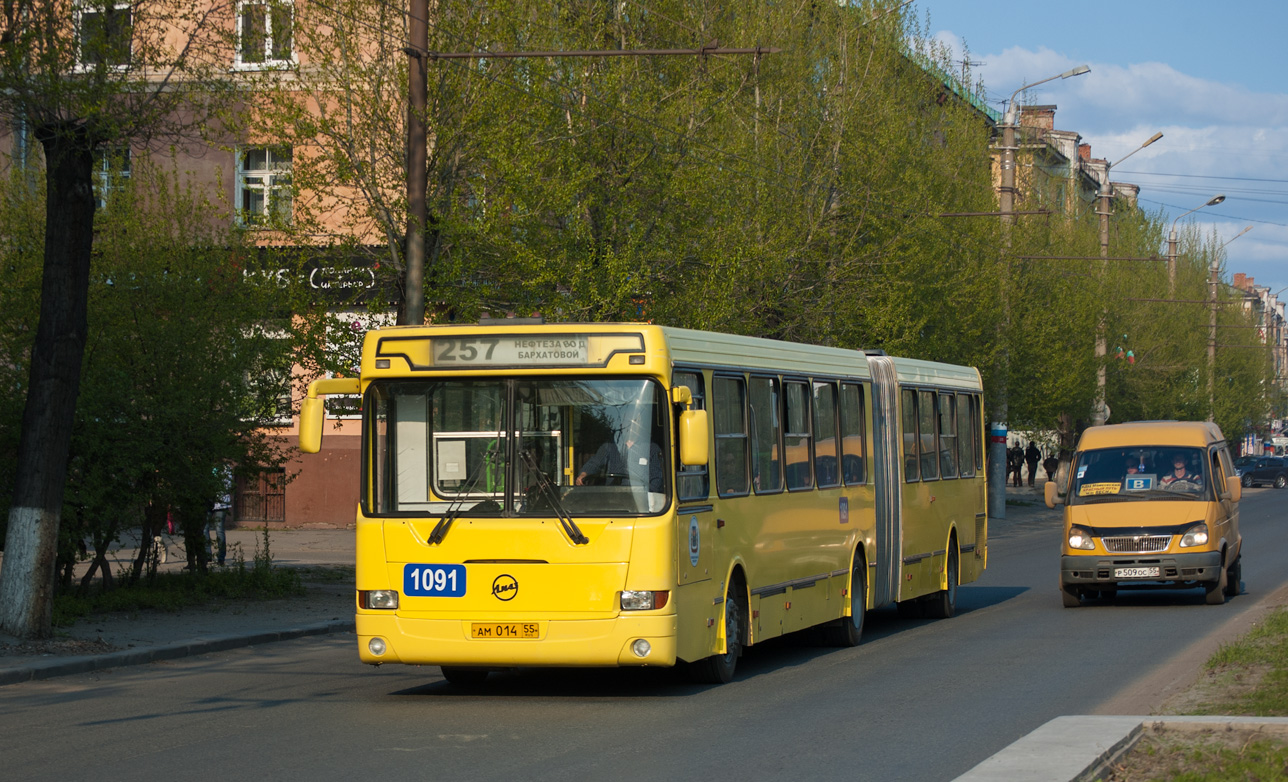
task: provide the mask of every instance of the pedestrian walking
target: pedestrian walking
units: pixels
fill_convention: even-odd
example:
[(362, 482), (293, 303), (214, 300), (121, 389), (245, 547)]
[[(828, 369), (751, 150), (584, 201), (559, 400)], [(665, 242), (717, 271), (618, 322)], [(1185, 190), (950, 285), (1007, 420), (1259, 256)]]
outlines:
[(1046, 472), (1048, 482), (1053, 482), (1059, 467), (1059, 460), (1053, 455), (1046, 457), (1042, 464), (1045, 472)]
[(1038, 465), (1041, 458), (1041, 454), (1034, 442), (1030, 441), (1027, 448), (1024, 453), (1024, 459), (1027, 465), (1028, 473), (1028, 487), (1034, 487), (1035, 483), (1035, 477)]

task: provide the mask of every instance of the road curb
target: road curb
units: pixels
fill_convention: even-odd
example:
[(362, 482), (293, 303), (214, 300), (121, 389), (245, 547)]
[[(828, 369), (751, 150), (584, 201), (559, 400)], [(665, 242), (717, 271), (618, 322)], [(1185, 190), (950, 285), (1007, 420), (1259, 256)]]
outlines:
[(1089, 782), (1102, 779), (1109, 766), (1129, 751), (1147, 730), (1166, 729), (1184, 732), (1196, 732), (1204, 730), (1225, 730), (1235, 727), (1257, 728), (1273, 735), (1288, 737), (1288, 718), (1232, 716), (1064, 716), (1051, 720), (956, 778), (955, 782)]
[(41, 658), (34, 658), (30, 663), (15, 667), (0, 668), (0, 686), (61, 676), (172, 659), (335, 632), (354, 632), (356, 623), (351, 619), (322, 622), (280, 630), (204, 637), (162, 645), (123, 650), (104, 654)]

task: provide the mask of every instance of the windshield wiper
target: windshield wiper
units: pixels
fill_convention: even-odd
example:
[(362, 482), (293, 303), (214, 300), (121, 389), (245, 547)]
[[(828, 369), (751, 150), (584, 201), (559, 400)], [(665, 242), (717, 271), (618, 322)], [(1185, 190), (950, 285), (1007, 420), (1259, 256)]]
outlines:
[(456, 498), (432, 531), (427, 540), (430, 545), (438, 545), (443, 541), (452, 524), (462, 514), (467, 496), (477, 485), (484, 472), (484, 467), (492, 464), (497, 447), (497, 441), (493, 441), (489, 446), (465, 484), (458, 493)]
[(540, 468), (530, 449), (520, 449), (520, 457), (529, 470), (535, 473), (537, 485), (549, 503), (567, 534), (574, 544), (579, 545), (589, 544), (589, 540), (581, 531), (560, 501), (557, 490), (548, 477)]

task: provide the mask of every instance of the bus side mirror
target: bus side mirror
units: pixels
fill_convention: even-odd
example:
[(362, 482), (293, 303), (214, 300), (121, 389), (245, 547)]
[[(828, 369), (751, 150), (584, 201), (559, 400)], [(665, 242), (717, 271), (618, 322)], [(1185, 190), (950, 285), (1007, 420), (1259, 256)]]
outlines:
[(1058, 501), (1058, 494), (1057, 485), (1054, 481), (1049, 481), (1044, 484), (1044, 499), (1047, 507), (1054, 509)]
[(323, 400), (318, 395), (339, 394), (359, 394), (360, 387), (358, 378), (333, 378), (316, 380), (309, 384), (307, 396), (302, 402), (299, 419), (299, 447), (303, 453), (316, 453), (320, 451), (325, 416)]
[(683, 466), (690, 466), (706, 465), (709, 459), (709, 430), (707, 410), (687, 410), (681, 413), (679, 430), (680, 438), (680, 461)]
[(1238, 476), (1231, 476), (1227, 478), (1227, 490), (1230, 501), (1236, 503), (1240, 502), (1242, 485)]

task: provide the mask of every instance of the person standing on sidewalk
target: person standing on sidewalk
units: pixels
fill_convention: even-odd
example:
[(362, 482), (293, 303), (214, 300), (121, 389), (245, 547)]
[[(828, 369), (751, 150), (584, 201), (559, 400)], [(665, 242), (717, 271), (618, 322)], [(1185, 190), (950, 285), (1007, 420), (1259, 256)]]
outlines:
[(1024, 454), (1024, 458), (1027, 465), (1028, 473), (1028, 487), (1034, 487), (1035, 483), (1035, 477), (1038, 465), (1041, 458), (1041, 454), (1034, 442), (1030, 441)]
[(226, 465), (219, 468), (220, 489), (212, 503), (211, 509), (208, 515), (206, 538), (209, 539), (209, 531), (213, 529), (216, 539), (214, 555), (218, 566), (224, 566), (226, 557), (226, 523), (232, 507), (232, 470)]
[(1014, 487), (1022, 487), (1022, 471), (1024, 463), (1024, 453), (1018, 442), (1008, 450), (1008, 466), (1012, 481)]

